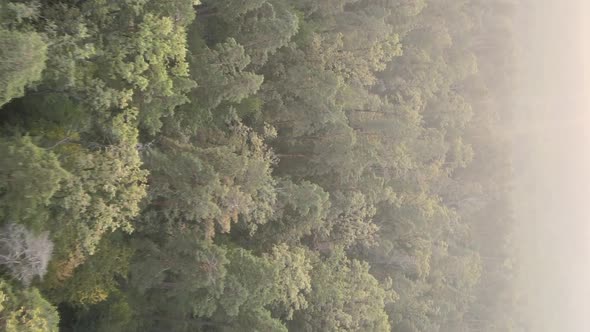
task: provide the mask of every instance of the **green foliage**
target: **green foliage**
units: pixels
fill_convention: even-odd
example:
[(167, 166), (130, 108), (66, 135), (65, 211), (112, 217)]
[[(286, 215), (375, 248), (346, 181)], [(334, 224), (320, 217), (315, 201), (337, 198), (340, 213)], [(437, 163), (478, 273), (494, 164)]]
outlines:
[(100, 242), (94, 254), (87, 258), (83, 264), (75, 268), (71, 277), (62, 282), (57, 282), (50, 280), (43, 284), (44, 289), (49, 293), (51, 299), (57, 303), (69, 303), (75, 305), (86, 305), (93, 304), (105, 301), (110, 295), (118, 290), (118, 284), (117, 279), (127, 277), (129, 266), (129, 262), (133, 253), (132, 248), (125, 242), (120, 239), (121, 233), (115, 235), (105, 236)]
[(129, 299), (123, 294), (118, 291), (110, 295), (108, 299), (97, 304), (82, 307), (78, 306), (73, 306), (67, 309), (72, 311), (73, 317), (72, 321), (61, 321), (59, 326), (63, 329), (68, 329), (72, 331), (97, 332), (115, 332), (132, 331), (136, 329), (139, 323), (134, 317), (135, 312), (129, 302)]
[(178, 26), (171, 17), (158, 17), (152, 14), (146, 14), (133, 33), (133, 39), (123, 35), (118, 38), (113, 38), (107, 49), (111, 58), (105, 59), (113, 66), (104, 74), (110, 77), (118, 77), (128, 84), (135, 94), (135, 103), (140, 109), (139, 118), (141, 123), (150, 133), (154, 133), (160, 128), (161, 124), (159, 119), (163, 116), (169, 116), (175, 107), (189, 100), (183, 95), (193, 86), (188, 78), (188, 65), (185, 60), (186, 54), (186, 34), (182, 26)]
[(0, 202), (0, 219), (4, 222), (21, 223), (38, 230), (47, 228), (49, 223), (54, 222), (50, 219), (49, 207), (51, 199), (60, 188), (63, 182), (67, 180), (70, 176), (61, 166), (56, 156), (52, 151), (41, 148), (34, 144), (31, 137), (25, 136), (2, 140), (0, 144), (0, 153), (3, 157), (0, 163), (0, 172), (1, 176), (0, 191), (2, 198)]
[(264, 143), (262, 137), (241, 124), (237, 124), (229, 133), (220, 137), (217, 144), (202, 148), (164, 138), (159, 148), (151, 151), (146, 161), (152, 172), (150, 179), (150, 193), (151, 207), (146, 210), (146, 219), (151, 222), (159, 222), (199, 224), (207, 237), (212, 237), (217, 232), (226, 233), (230, 231), (231, 224), (243, 220), (252, 231), (259, 225), (264, 224), (272, 217), (276, 199), (275, 182), (270, 173), (274, 158)]
[(74, 230), (74, 239), (60, 239), (69, 242), (74, 240), (75, 246), (69, 249), (80, 248), (84, 254), (92, 254), (104, 233), (121, 229), (127, 232), (132, 232), (134, 228), (130, 221), (141, 211), (139, 205), (146, 194), (146, 188), (145, 184), (147, 172), (141, 169), (142, 162), (136, 148), (138, 131), (132, 125), (135, 112), (125, 112), (113, 118), (111, 123), (112, 137), (117, 143), (95, 150), (91, 150), (74, 143), (62, 145), (59, 150), (63, 151), (63, 166), (73, 175), (62, 187), (60, 197), (56, 202), (58, 208), (55, 213), (57, 219), (62, 221), (61, 227)]
[(212, 1), (203, 1), (204, 10), (207, 11), (214, 12), (228, 20), (234, 19), (244, 15), (251, 11), (255, 10), (259, 8), (268, 1), (264, 0), (249, 0), (245, 1), (227, 0)]
[(225, 288), (224, 281), (227, 275), (227, 266), (229, 262), (226, 249), (210, 243), (194, 241), (194, 232), (182, 232), (176, 231), (165, 244), (159, 245), (147, 239), (142, 239), (135, 244), (138, 254), (131, 267), (130, 282), (134, 288), (149, 305), (139, 310), (154, 310), (164, 317), (188, 317), (192, 315), (210, 317), (217, 309)]
[(3, 331), (10, 332), (57, 332), (59, 319), (58, 314), (55, 308), (41, 296), (38, 290), (33, 288), (23, 289), (17, 289), (6, 282), (3, 279), (0, 283), (0, 316), (2, 319), (0, 323), (0, 327)]
[(118, 2), (86, 1), (78, 7), (59, 3), (42, 6), (41, 13), (47, 22), (39, 28), (46, 33), (52, 41), (49, 51), (48, 64), (49, 69), (46, 74), (47, 84), (59, 85), (59, 90), (67, 93), (87, 105), (101, 116), (112, 108), (139, 107), (139, 118), (142, 129), (153, 135), (162, 127), (161, 118), (171, 115), (175, 107), (188, 101), (186, 93), (195, 86), (188, 76), (188, 64), (186, 60), (186, 28), (194, 16), (184, 12), (195, 3), (190, 0), (173, 2), (167, 8), (150, 1), (132, 2)]
[(245, 1), (224, 0), (220, 1), (205, 1), (205, 11), (213, 13), (226, 23), (224, 34), (237, 40), (244, 48), (251, 59), (254, 66), (259, 67), (266, 63), (269, 57), (282, 47), (288, 44), (289, 40), (296, 34), (299, 27), (299, 20), (296, 14), (290, 9), (288, 4), (281, 0), (251, 0)]
[(378, 228), (373, 222), (372, 218), (376, 212), (376, 208), (368, 202), (365, 196), (359, 192), (343, 193), (345, 192), (333, 192), (331, 196), (331, 207), (328, 218), (328, 223), (330, 223), (330, 236), (322, 241), (329, 241), (331, 245), (340, 245), (348, 248), (353, 245), (360, 245), (369, 246), (374, 244), (375, 238)]
[(30, 21), (38, 18), (40, 4), (36, 1), (25, 1), (15, 2), (4, 0), (0, 4), (0, 25), (9, 28), (23, 28), (30, 24)]
[[(272, 121), (271, 123), (277, 123), (280, 127), (284, 126), (291, 127), (295, 135), (311, 133), (329, 124), (345, 121), (341, 103), (338, 97), (342, 86), (342, 81), (335, 73), (299, 63), (286, 67), (279, 62), (277, 68), (273, 68), (273, 73), (265, 83), (263, 87), (266, 97), (264, 110)], [(288, 62), (290, 56), (298, 56), (297, 52), (293, 53), (287, 48), (284, 54)]]
[[(509, 312), (516, 301), (510, 280), (515, 272), (506, 238), (511, 234), (509, 156), (499, 121), (512, 107), (509, 93), (513, 71), (510, 4), (473, 0), (290, 0), (123, 0), (13, 0), (0, 2), (0, 222), (42, 244), (27, 252), (43, 252), (43, 281), (35, 283), (62, 312), (61, 328), (73, 331), (424, 331), (508, 330), (518, 325)], [(57, 314), (34, 290), (20, 290), (2, 282), (0, 321), (8, 331), (56, 330)], [(16, 270), (3, 263), (5, 278)], [(7, 247), (9, 231), (3, 231), (3, 250)]]
[(203, 82), (203, 84), (194, 91), (194, 102), (206, 109), (210, 110), (216, 108), (223, 101), (233, 102), (237, 103), (246, 97), (256, 92), (262, 83), (263, 77), (247, 71), (245, 69), (250, 63), (250, 58), (245, 52), (243, 46), (238, 44), (232, 37), (223, 43), (216, 44), (212, 50), (208, 48), (198, 52), (203, 53), (194, 57), (191, 62), (191, 75), (197, 79), (197, 82)]
[(311, 277), (312, 290), (308, 299), (309, 307), (296, 315), (292, 328), (299, 331), (391, 331), (387, 315), (383, 309), (384, 305), (394, 300), (396, 296), (394, 292), (389, 289), (389, 285), (381, 285), (369, 272), (369, 267), (367, 263), (356, 260), (349, 260), (342, 251), (338, 251), (325, 260), (315, 257), (312, 262), (316, 266)]
[(261, 229), (257, 237), (261, 243), (269, 241), (276, 243), (298, 243), (303, 238), (317, 232), (325, 234), (327, 231), (325, 224), (329, 206), (329, 196), (322, 188), (315, 184), (305, 181), (299, 184), (296, 184), (288, 180), (282, 180), (277, 187), (278, 195), (277, 199), (276, 214), (273, 221), (268, 224), (268, 226)]
[(152, 318), (161, 323), (161, 328), (168, 327), (182, 332), (191, 326), (190, 317), (202, 317), (201, 324), (219, 322), (236, 328), (244, 323), (262, 331), (267, 325), (282, 326), (277, 320), (273, 323), (268, 306), (290, 318), (294, 311), (307, 307), (305, 295), (310, 287), (309, 275), (311, 266), (302, 248), (290, 248), (285, 245), (275, 246), (270, 253), (259, 256), (241, 248), (227, 248), (208, 243), (194, 241), (194, 232), (176, 232), (172, 240), (161, 246), (149, 240), (138, 242), (140, 254), (136, 263), (132, 266), (131, 283), (150, 305), (141, 307), (158, 313)]
[(41, 75), (44, 69), (47, 55), (47, 45), (44, 39), (41, 35), (34, 32), (24, 32), (7, 30), (0, 27), (0, 63), (0, 107), (8, 102), (13, 98), (22, 97), (25, 93), (25, 88), (30, 86), (41, 79)]

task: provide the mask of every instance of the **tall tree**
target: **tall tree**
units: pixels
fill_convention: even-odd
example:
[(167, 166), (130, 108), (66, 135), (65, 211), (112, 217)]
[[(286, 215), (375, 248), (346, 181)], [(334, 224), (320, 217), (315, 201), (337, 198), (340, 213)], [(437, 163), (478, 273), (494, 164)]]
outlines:
[[(47, 56), (47, 45), (42, 35), (34, 32), (24, 32), (9, 30), (0, 27), (0, 63), (0, 107), (8, 102), (13, 98), (22, 97), (25, 93), (25, 88), (40, 80), (44, 69)], [(0, 10), (5, 10), (1, 6)]]

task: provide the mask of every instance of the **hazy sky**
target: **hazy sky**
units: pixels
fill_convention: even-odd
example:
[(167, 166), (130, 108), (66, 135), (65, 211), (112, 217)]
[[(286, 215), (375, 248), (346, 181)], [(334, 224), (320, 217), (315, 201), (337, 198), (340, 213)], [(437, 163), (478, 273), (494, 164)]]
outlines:
[(519, 85), (521, 102), (515, 130), (521, 134), (514, 141), (515, 166), (517, 178), (515, 193), (516, 217), (521, 226), (518, 238), (522, 244), (523, 276), (522, 289), (528, 292), (528, 300), (524, 305), (531, 317), (531, 332), (590, 332), (590, 175), (590, 117), (588, 113), (590, 64), (587, 60), (590, 50), (587, 40), (590, 36), (590, 4), (583, 0), (529, 0), (531, 8), (522, 12), (518, 26), (523, 52), (522, 76)]

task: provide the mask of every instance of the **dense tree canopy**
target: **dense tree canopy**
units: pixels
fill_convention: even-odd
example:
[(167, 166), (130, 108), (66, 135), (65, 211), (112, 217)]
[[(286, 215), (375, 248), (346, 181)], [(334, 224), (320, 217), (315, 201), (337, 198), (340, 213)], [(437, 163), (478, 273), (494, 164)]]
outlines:
[[(510, 284), (517, 266), (511, 254), (510, 160), (500, 128), (512, 105), (507, 91), (514, 73), (510, 22), (514, 3), (473, 0), (292, 0), (84, 0), (0, 0), (0, 245), (0, 327), (7, 331), (55, 331), (59, 328), (64, 331), (401, 331), (406, 332), (519, 331), (519, 319), (512, 314), (519, 297)], [(15, 263), (31, 257), (44, 265), (23, 279)]]

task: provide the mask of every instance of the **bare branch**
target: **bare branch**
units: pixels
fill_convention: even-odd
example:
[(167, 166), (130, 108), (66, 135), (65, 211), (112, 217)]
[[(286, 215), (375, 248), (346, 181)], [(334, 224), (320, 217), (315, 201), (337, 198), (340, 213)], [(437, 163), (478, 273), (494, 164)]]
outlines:
[(35, 234), (21, 225), (11, 223), (4, 227), (0, 235), (0, 265), (6, 267), (12, 276), (27, 286), (29, 285), (36, 276), (42, 277), (46, 273), (48, 264), (53, 250), (53, 244), (49, 237), (49, 232), (44, 232), (40, 234)]

